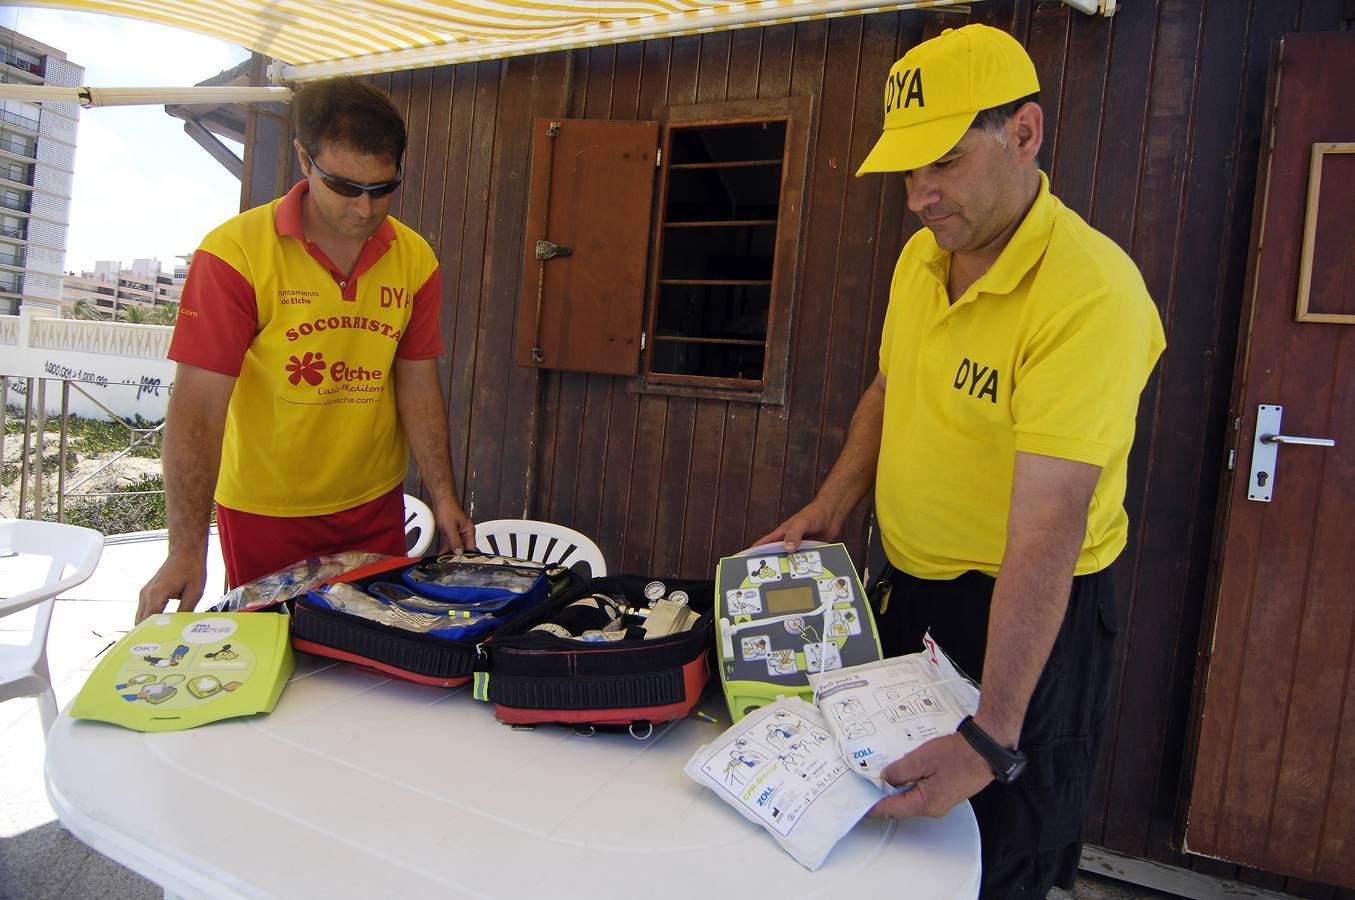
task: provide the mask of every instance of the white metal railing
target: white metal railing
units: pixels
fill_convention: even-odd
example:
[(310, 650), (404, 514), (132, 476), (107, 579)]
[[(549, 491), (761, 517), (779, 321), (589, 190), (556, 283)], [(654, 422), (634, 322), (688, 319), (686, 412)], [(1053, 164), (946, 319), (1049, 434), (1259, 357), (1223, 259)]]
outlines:
[[(45, 310), (27, 306), (19, 316), (0, 316), (0, 456), (11, 441), (19, 445), (14, 483), (6, 485), (20, 517), (64, 519), (66, 498), (106, 497), (113, 492), (86, 487), (90, 481), (135, 451), (158, 451), (165, 403), (173, 382), (173, 363), (165, 359), (173, 327), (40, 317)], [(68, 480), (68, 424), (73, 402), (94, 417), (117, 422), (126, 432), (126, 446), (93, 470)], [(49, 445), (48, 424), (59, 419), (54, 449)], [(7, 434), (7, 420), (21, 420), (21, 429)], [(163, 491), (119, 492), (124, 493), (159, 493)]]
[[(62, 378), (38, 378), (16, 379), (0, 373), (0, 397), (8, 398), (11, 385), (16, 380), (23, 383), (25, 402), (21, 410), (14, 410), (7, 404), (0, 404), (0, 456), (11, 441), (19, 442), (14, 481), (4, 485), (14, 504), (16, 517), (43, 520), (54, 513), (54, 521), (65, 521), (66, 498), (86, 498), (162, 494), (164, 490), (129, 491), (86, 488), (87, 484), (138, 449), (149, 449), (158, 457), (164, 422), (130, 421), (104, 406), (80, 382)], [(108, 420), (116, 423), (126, 430), (126, 446), (70, 484), (68, 480), (69, 414), (72, 389), (102, 408)], [(59, 389), (60, 405), (55, 456), (50, 453), (47, 405), (49, 385)], [(22, 415), (22, 429), (10, 434), (6, 422), (15, 411)], [(55, 491), (50, 483), (55, 475)]]

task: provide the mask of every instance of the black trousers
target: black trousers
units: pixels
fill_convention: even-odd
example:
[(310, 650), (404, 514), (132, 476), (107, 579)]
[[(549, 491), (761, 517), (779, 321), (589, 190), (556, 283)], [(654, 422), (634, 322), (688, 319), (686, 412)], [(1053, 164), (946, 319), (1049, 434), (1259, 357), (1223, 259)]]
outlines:
[[(970, 799), (981, 833), (983, 869), (981, 895), (984, 900), (1044, 898), (1052, 886), (1069, 887), (1075, 882), (1092, 777), (1108, 705), (1117, 626), (1113, 580), (1109, 569), (1074, 578), (1067, 613), (1028, 706), (1019, 746), (1029, 759), (1025, 774), (1012, 785), (993, 783)], [(889, 576), (889, 594), (879, 600), (886, 612), (876, 611), (877, 628), (886, 657), (918, 652), (927, 631), (958, 667), (982, 684), (989, 610), (995, 579), (974, 570), (949, 581), (924, 580), (896, 571)]]

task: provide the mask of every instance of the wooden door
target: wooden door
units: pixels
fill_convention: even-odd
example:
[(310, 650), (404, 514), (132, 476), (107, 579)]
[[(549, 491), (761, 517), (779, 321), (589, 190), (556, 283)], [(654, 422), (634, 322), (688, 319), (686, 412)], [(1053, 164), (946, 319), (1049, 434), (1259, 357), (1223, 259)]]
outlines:
[[(1201, 647), (1205, 668), (1197, 699), (1201, 713), (1185, 834), (1185, 850), (1329, 884), (1355, 886), (1355, 151), (1355, 32), (1289, 34), (1279, 44), (1271, 73), (1236, 385), (1230, 420), (1234, 429), (1235, 465), (1220, 513), (1214, 616)], [(1334, 447), (1264, 442), (1253, 474), (1254, 444), (1257, 433), (1332, 439)]]

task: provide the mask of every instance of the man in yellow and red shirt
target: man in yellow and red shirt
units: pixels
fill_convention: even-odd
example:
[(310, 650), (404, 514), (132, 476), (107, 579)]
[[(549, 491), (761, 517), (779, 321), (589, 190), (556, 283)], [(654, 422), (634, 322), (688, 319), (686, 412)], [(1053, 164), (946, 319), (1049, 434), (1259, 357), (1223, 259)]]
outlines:
[(445, 547), (474, 546), (473, 528), (458, 499), (449, 454), (446, 413), (435, 359), (443, 352), (438, 322), (442, 286), (436, 256), (419, 234), (387, 215), (391, 195), (401, 182), (406, 133), (402, 118), (384, 94), (351, 78), (305, 84), (293, 94), (295, 148), (305, 179), (279, 200), (240, 214), (209, 234), (193, 257), (169, 354), (179, 365), (167, 416), (164, 459), (169, 541), (169, 558), (141, 591), (137, 620), (163, 610), (168, 600), (177, 599), (179, 609), (192, 609), (204, 590), (207, 529), (213, 498), (228, 582), (235, 587), (310, 556), (349, 550), (404, 554), (403, 483), (411, 449), (428, 492)]
[(982, 840), (981, 898), (1044, 898), (1053, 884), (1069, 887), (1077, 871), (1083, 822), (1110, 683), (1116, 614), (1110, 566), (1126, 545), (1125, 485), (1139, 396), (1164, 344), (1160, 318), (1133, 261), (1056, 199), (1036, 161), (1044, 133), (1035, 67), (1019, 43), (999, 30), (973, 24), (919, 44), (894, 65), (886, 81), (884, 133), (858, 172), (903, 172), (909, 207), (926, 226), (908, 241), (896, 265), (879, 355), (879, 373), (858, 404), (842, 453), (812, 501), (758, 543), (780, 540), (792, 551), (804, 537), (835, 540), (852, 508), (872, 489), (883, 546), (895, 571), (876, 621), (886, 656), (918, 651), (927, 630), (962, 669), (983, 682), (978, 710), (953, 734), (934, 739), (889, 765), (884, 777), (907, 790), (876, 805), (878, 816), (940, 815), (970, 798)]

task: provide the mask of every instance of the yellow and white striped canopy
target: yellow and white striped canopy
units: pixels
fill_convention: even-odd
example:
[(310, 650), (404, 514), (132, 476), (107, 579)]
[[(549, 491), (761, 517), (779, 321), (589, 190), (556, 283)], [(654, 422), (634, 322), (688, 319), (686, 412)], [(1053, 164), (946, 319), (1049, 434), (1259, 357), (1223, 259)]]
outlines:
[(337, 0), (333, 2), (287, 0), (21, 0), (16, 5), (69, 9), (151, 21), (208, 35), (251, 49), (287, 64), (279, 76), (286, 81), (302, 81), (342, 74), (364, 74), (675, 35), (895, 9), (952, 5), (962, 0), (640, 0)]

